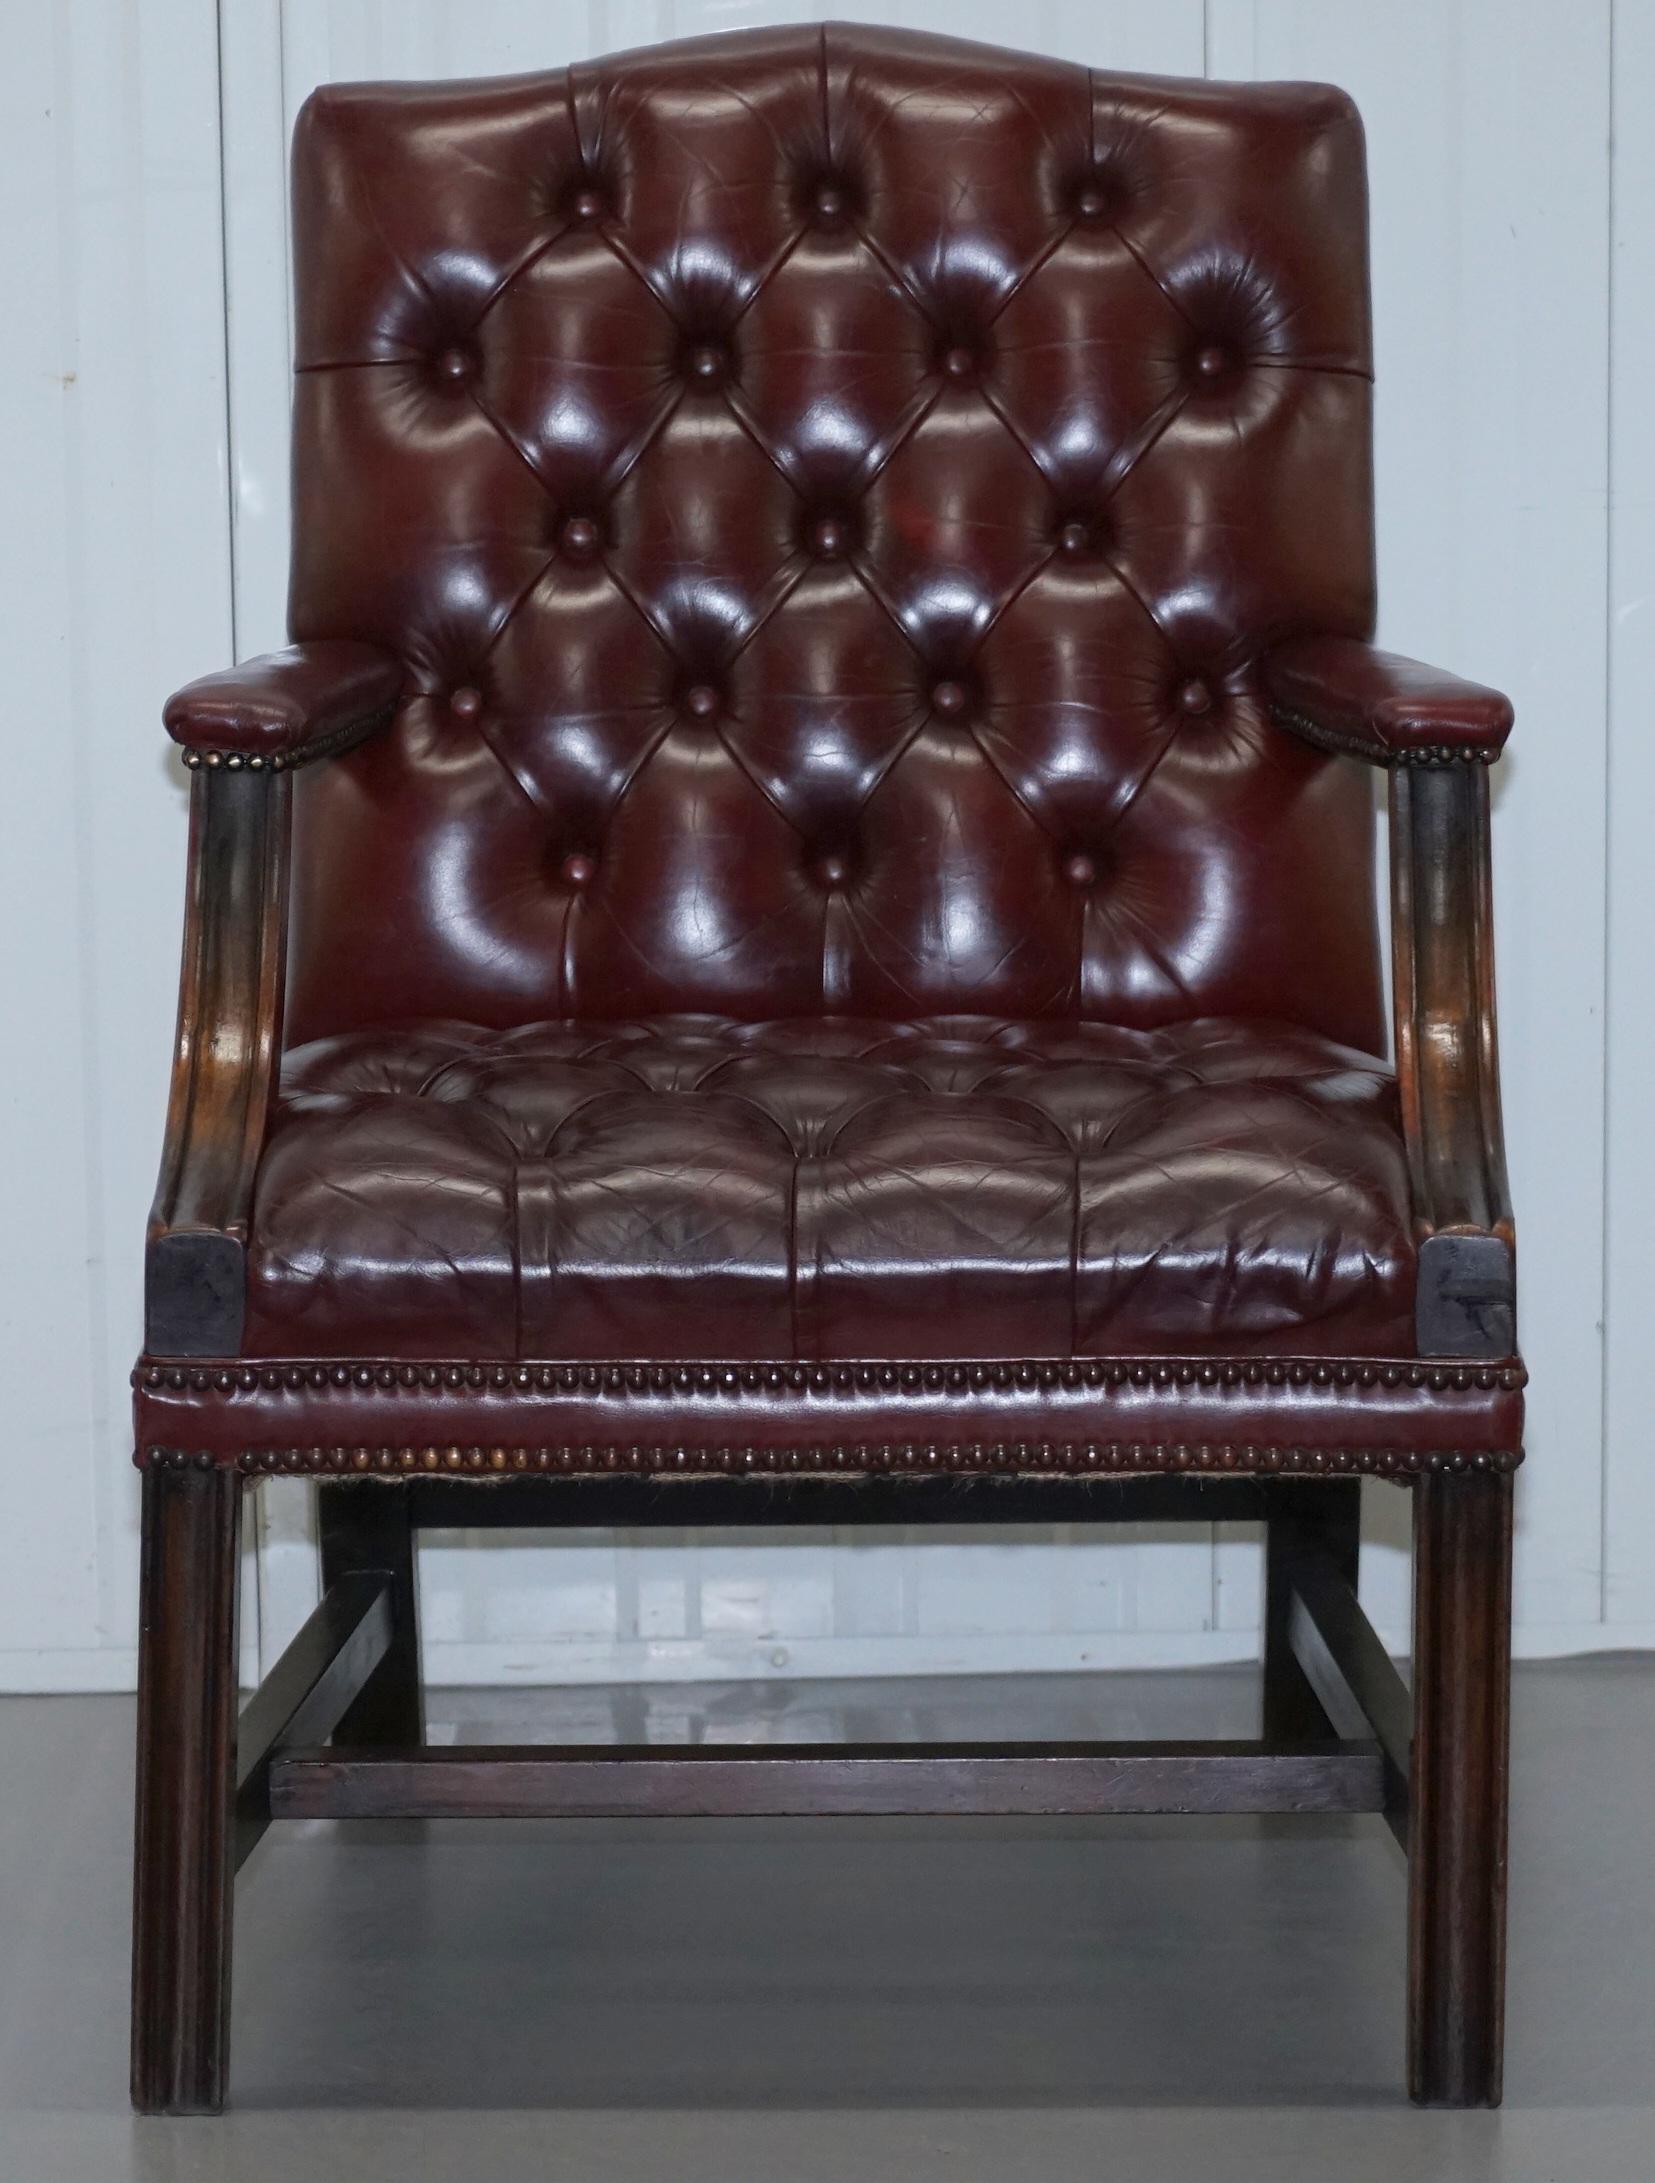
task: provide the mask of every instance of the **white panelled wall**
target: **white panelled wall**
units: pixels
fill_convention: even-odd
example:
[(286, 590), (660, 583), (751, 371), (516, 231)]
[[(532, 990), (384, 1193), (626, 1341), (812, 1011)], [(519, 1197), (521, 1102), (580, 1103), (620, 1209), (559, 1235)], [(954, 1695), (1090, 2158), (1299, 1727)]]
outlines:
[[(0, 81), (3, 291), (14, 299), (0, 416), (12, 516), (3, 589), (12, 753), (0, 824), (4, 932), (6, 1263), (0, 1277), (7, 1416), (0, 1470), (0, 1688), (120, 1687), (132, 1679), (137, 1551), (125, 1373), (139, 1341), (139, 1253), (164, 1104), (183, 875), (184, 791), (159, 734), (159, 701), (178, 680), (283, 641), (288, 377), (285, 146), (298, 104), (323, 79), (524, 71), (655, 38), (815, 16), (787, 0), (19, 0), (7, 14)], [(1644, 1329), (1655, 1320), (1655, 1175), (1645, 1111), (1655, 1077), (1655, 863), (1645, 847), (1655, 764), (1641, 693), (1655, 686), (1655, 270), (1646, 251), (1655, 202), (1655, 0), (1024, 0), (855, 0), (835, 12), (1039, 48), (1101, 66), (1232, 77), (1324, 77), (1354, 92), (1369, 129), (1378, 373), (1382, 642), (1508, 687), (1520, 725), (1497, 792), (1498, 921), (1507, 1114), (1523, 1253), (1523, 1342), (1535, 1380), (1520, 1506), (1517, 1617), (1524, 1651), (1655, 1644), (1655, 1460), (1643, 1433)], [(1251, 1653), (1259, 1614), (1258, 1543), (1236, 1534), (1065, 1531), (1029, 1533), (433, 1539), (421, 1564), (429, 1675), (441, 1682), (1191, 1663)], [(282, 1640), (315, 1596), (304, 1489), (266, 1486), (249, 1567), (249, 1653)], [(1371, 1487), (1363, 1590), (1398, 1645), (1406, 1632), (1405, 1495)]]

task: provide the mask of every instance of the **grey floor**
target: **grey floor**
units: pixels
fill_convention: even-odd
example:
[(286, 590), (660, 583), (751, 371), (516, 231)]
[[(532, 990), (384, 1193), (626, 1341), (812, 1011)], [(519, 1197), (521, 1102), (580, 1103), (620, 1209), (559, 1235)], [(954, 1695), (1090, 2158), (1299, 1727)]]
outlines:
[[(0, 2178), (5, 2183), (380, 2183), (747, 2179), (772, 2183), (1115, 2178), (1128, 2183), (1511, 2179), (1534, 2183), (1650, 2183), (1655, 2176), (1655, 1661), (1604, 1659), (1524, 1668), (1518, 1676), (1508, 2099), (1501, 2114), (1417, 2114), (1401, 2100), (1404, 1872), (1378, 1821), (590, 1823), (274, 1829), (245, 1872), (238, 1900), (233, 2109), (223, 2120), (133, 2122), (124, 2108), (129, 1702), (96, 1698), (0, 1700)], [(1222, 1673), (436, 1696), (436, 1731), (471, 1739), (1252, 1734), (1253, 1679)]]

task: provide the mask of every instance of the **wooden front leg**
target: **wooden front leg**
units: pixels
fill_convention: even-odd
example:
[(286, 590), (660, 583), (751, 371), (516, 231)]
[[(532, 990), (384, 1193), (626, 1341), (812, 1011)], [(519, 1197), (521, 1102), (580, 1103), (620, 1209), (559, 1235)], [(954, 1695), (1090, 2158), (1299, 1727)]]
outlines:
[(1420, 2104), (1463, 2107), (1499, 2104), (1502, 2072), (1513, 1480), (1508, 1474), (1475, 1470), (1424, 1476), (1415, 1484), (1414, 1725), (1411, 1772), (1408, 2075), (1410, 2097)]
[(132, 2100), (140, 2113), (216, 2113), (224, 2104), (228, 2057), (238, 1679), (237, 1634), (240, 1480), (234, 1473), (215, 1469), (154, 1467), (144, 1477), (132, 1984)]

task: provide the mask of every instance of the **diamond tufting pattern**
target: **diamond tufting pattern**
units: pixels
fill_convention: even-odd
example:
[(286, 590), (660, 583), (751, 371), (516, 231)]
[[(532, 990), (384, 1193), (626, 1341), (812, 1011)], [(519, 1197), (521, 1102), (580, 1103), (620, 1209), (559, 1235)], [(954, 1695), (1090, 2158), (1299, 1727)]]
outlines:
[(249, 1355), (790, 1358), (1404, 1353), (1410, 1345), (1413, 1280), (1405, 1165), (1388, 1071), (1308, 1031), (1200, 1020), (1153, 1033), (1094, 1024), (948, 1018), (894, 1023), (819, 1016), (767, 1024), (682, 1015), (653, 1021), (546, 1022), (499, 1034), (445, 1022), (342, 1034), (292, 1052), (258, 1188), (250, 1278)]
[[(1263, 647), (1300, 629), (1364, 636), (1372, 623), (1367, 291), (1361, 129), (1344, 95), (1316, 86), (1228, 86), (1131, 78), (904, 33), (827, 25), (706, 40), (484, 85), (330, 87), (307, 106), (295, 156), (298, 331), (294, 636), (378, 642), (405, 662), (407, 697), (391, 730), (297, 783), (289, 1025), (294, 1040), (443, 1016), (489, 1028), (702, 1011), (753, 1023), (823, 1014), (896, 1021), (942, 1014), (1152, 1029), (1206, 1016), (1291, 1023), (1371, 1053), (1382, 1044), (1367, 785), (1353, 769), (1268, 726), (1256, 666)], [(1056, 1162), (1046, 1125), (1004, 1122), (983, 1142)]]

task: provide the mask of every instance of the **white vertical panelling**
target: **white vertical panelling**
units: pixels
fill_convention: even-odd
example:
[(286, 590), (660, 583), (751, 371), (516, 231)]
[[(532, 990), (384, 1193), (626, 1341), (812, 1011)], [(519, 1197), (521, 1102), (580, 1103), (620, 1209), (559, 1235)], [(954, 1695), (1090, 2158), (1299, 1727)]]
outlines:
[(6, 292), (14, 298), (3, 421), (7, 487), (26, 519), (13, 530), (7, 566), (5, 652), (15, 746), (4, 812), (5, 1021), (19, 1046), (5, 1075), (6, 1221), (15, 1249), (3, 1292), (8, 1401), (0, 1490), (0, 1672), (5, 1683), (69, 1686), (124, 1680), (131, 1674), (136, 1558), (127, 1374), (140, 1334), (138, 1268), (165, 1101), (182, 899), (183, 791), (159, 736), (158, 705), (172, 684), (224, 653), (230, 640), (216, 32), (212, 0), (64, 0), (8, 11), (0, 86)]
[(74, 231), (79, 192), (57, 24), (39, 8), (14, 33), (0, 100), (0, 121), (19, 172), (35, 176), (37, 220), (3, 222), (5, 292), (34, 302), (14, 316), (11, 336), (27, 367), (0, 411), (0, 456), (30, 530), (30, 552), (11, 554), (6, 578), (7, 652), (21, 642), (24, 705), (13, 717), (26, 793), (0, 797), (0, 903), (7, 935), (0, 1003), (13, 1030), (27, 1024), (31, 1067), (20, 1048), (0, 1084), (0, 1124), (5, 1130), (5, 1218), (9, 1234), (30, 1240), (29, 1280), (6, 1284), (3, 1320), (7, 1351), (16, 1360), (0, 1476), (0, 1526), (6, 1539), (32, 1544), (16, 1557), (18, 1580), (0, 1586), (0, 1648), (96, 1646), (99, 1633), (91, 1287), (87, 1267), (94, 1214), (86, 1174), (93, 1105), (83, 1027), (86, 972), (82, 908), (88, 877), (75, 830), (88, 764), (78, 736), (72, 622), (78, 563), (66, 504), (77, 480), (70, 441), (83, 400)]
[[(1350, 88), (1365, 114), (1370, 155), (1377, 376), (1378, 509), (1382, 642), (1507, 687), (1518, 706), (1518, 729), (1496, 793), (1497, 927), (1508, 1134), (1523, 1255), (1522, 1340), (1532, 1371), (1529, 1455), (1519, 1498), (1518, 1587), (1524, 1624), (1590, 1626), (1600, 1619), (1604, 927), (1607, 334), (1609, 195), (1609, 0), (1585, 0), (1562, 15), (1543, 0), (1395, 0), (1384, 8), (1310, 0), (1209, 0), (1209, 64), (1213, 74), (1326, 77)], [(1401, 1556), (1372, 1557), (1380, 1612), (1393, 1621), (1402, 1586)]]
[(238, 658), (275, 648), (284, 643), (288, 532), (287, 422), (292, 378), (286, 192), (280, 180), (285, 174), (289, 118), (285, 95), (281, 0), (240, 0), (232, 34), (222, 40), (222, 88), (226, 350), (233, 393), (230, 446), (234, 549), (234, 639)]
[[(137, 1341), (139, 1238), (159, 1140), (180, 902), (183, 798), (154, 727), (159, 699), (177, 679), (282, 639), (287, 541), (286, 139), (302, 96), (326, 78), (516, 72), (657, 38), (816, 16), (792, 0), (219, 0), (65, 0), (8, 18), (0, 172), (39, 216), (4, 224), (7, 292), (35, 299), (12, 330), (5, 473), (30, 513), (30, 553), (8, 572), (8, 662), (22, 687), (31, 761), (0, 815), (8, 931), (6, 1014), (55, 1065), (6, 1073), (7, 1228), (31, 1238), (28, 1274), (0, 1291), (7, 1350), (19, 1357), (0, 1484), (0, 1680), (27, 1688), (118, 1682), (129, 1676), (136, 1551), (124, 1370)], [(1509, 1120), (1524, 1256), (1524, 1338), (1537, 1378), (1520, 1544), (1518, 1622), (1529, 1649), (1655, 1633), (1655, 1475), (1642, 1449), (1641, 1334), (1655, 1303), (1646, 1243), (1655, 1213), (1643, 1110), (1655, 1052), (1642, 818), (1655, 787), (1639, 692), (1655, 681), (1648, 379), (1655, 362), (1655, 283), (1647, 258), (1655, 163), (1641, 119), (1655, 93), (1655, 19), (1624, 7), (1617, 27), (1613, 357), (1609, 353), (1609, 0), (1558, 13), (1535, 0), (1206, 0), (865, 0), (836, 12), (1043, 49), (1101, 66), (1191, 74), (1328, 77), (1352, 89), (1367, 117), (1373, 184), (1383, 638), (1511, 687), (1522, 718), (1498, 804), (1499, 907)], [(431, 1671), (441, 1680), (1125, 1664), (1245, 1653), (1258, 1620), (1257, 1546), (1195, 1534), (1078, 1534), (575, 1538), (429, 1546), (424, 1563)], [(1615, 767), (1609, 891), (1616, 1026), (1606, 1078), (1615, 1211), (1606, 1251), (1613, 1315), (1606, 1494), (1600, 1431), (1605, 745)], [(315, 1563), (301, 1488), (266, 1489), (263, 1638), (279, 1636), (313, 1595)], [(1403, 1626), (1405, 1496), (1373, 1495), (1365, 1590), (1384, 1625)], [(1606, 572), (1606, 397), (1615, 380), (1613, 574)], [(1605, 729), (1605, 639), (1615, 674)]]
[(1655, 682), (1655, 426), (1649, 397), (1655, 378), (1655, 286), (1650, 257), (1651, 220), (1655, 205), (1655, 8), (1620, 6), (1614, 19), (1614, 166), (1611, 280), (1611, 450), (1609, 674), (1608, 1035), (1606, 1321), (1605, 1619), (1619, 1641), (1655, 1642), (1655, 1448), (1651, 1447), (1648, 1340), (1655, 1318), (1655, 1175), (1650, 1112), (1655, 1080), (1655, 882), (1648, 835), (1655, 804), (1655, 736), (1649, 715)]

